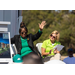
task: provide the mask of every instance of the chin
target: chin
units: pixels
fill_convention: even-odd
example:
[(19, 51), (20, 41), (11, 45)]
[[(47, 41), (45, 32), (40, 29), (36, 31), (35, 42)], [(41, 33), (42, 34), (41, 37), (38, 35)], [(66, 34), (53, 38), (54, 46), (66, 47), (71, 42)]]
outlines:
[(22, 37), (25, 38), (27, 36)]
[(54, 41), (52, 38), (51, 41)]
[(24, 39), (26, 36), (23, 36)]

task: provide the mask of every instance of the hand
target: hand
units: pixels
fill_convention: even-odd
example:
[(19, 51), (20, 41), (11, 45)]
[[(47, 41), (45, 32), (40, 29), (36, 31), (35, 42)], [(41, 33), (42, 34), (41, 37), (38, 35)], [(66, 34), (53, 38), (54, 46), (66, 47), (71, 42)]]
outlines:
[(46, 25), (46, 21), (42, 21), (41, 24), (39, 22), (39, 27), (41, 31), (42, 31), (45, 25)]
[(60, 53), (61, 52), (57, 50), (57, 47), (54, 51), (55, 55), (56, 53)]
[(58, 53), (57, 52), (57, 50), (54, 50), (54, 54)]
[(55, 55), (57, 52), (57, 48), (55, 48), (54, 53)]

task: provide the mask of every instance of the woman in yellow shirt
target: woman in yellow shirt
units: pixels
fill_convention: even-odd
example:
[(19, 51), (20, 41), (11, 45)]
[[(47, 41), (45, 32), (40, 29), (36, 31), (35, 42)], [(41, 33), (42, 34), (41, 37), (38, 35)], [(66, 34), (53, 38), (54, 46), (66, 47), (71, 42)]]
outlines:
[(56, 49), (54, 50), (53, 48), (57, 45), (59, 44), (60, 45), (59, 39), (60, 35), (60, 33), (59, 32), (55, 30), (55, 31), (52, 32), (49, 37), (50, 39), (45, 40), (42, 45), (41, 48), (42, 46), (41, 51), (42, 49), (42, 55), (44, 59), (44, 62), (47, 61), (54, 59), (58, 59), (59, 61), (60, 57), (60, 52)]

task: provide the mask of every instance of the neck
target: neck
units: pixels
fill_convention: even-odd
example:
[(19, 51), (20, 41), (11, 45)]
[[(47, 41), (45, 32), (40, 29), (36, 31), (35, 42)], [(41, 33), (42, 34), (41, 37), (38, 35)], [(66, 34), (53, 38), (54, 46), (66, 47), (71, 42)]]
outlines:
[(25, 37), (19, 36), (24, 39), (27, 37)]
[(55, 43), (55, 41), (51, 41), (51, 43)]
[(74, 57), (72, 56), (74, 55), (70, 56), (68, 57)]

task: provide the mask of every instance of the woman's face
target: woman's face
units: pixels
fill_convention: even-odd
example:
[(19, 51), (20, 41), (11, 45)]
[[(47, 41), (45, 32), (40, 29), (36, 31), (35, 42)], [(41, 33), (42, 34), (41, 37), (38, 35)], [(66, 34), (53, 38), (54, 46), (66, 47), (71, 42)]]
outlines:
[(22, 28), (21, 31), (20, 36), (24, 38), (27, 36), (27, 32), (25, 28)]
[(50, 36), (50, 40), (53, 41), (57, 40), (56, 39), (56, 34), (51, 34)]

